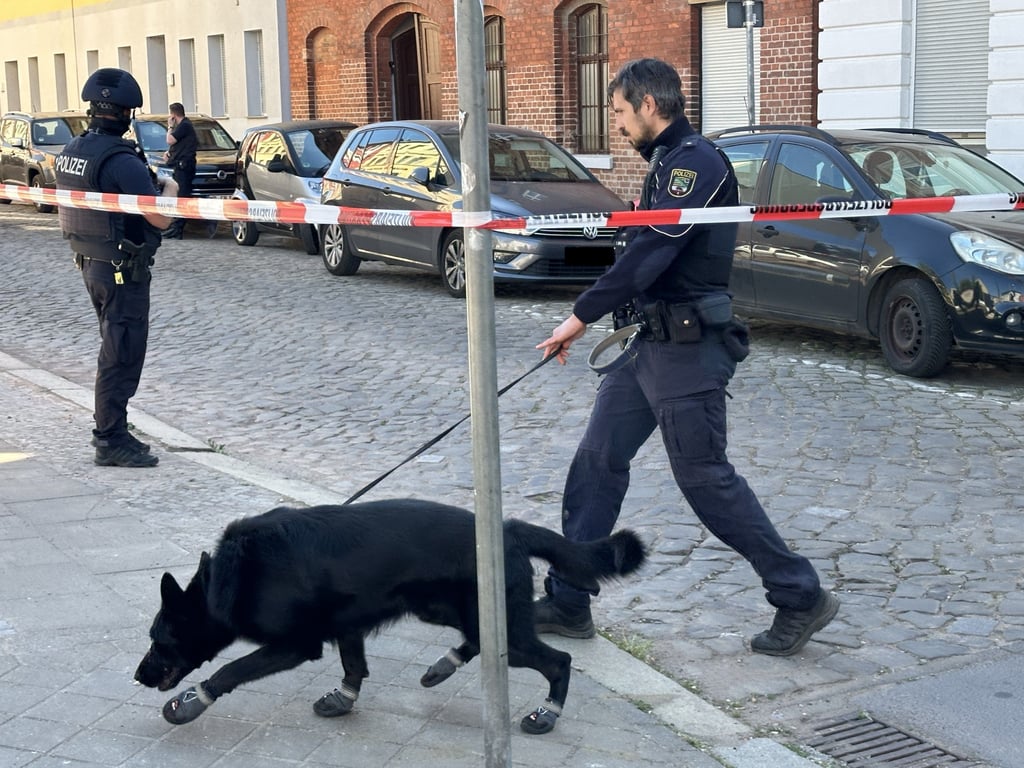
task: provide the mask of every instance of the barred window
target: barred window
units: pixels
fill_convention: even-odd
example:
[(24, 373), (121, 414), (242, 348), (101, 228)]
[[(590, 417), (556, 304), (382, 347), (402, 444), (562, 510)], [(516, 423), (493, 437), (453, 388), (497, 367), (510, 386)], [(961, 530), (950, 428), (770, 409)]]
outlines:
[(609, 148), (608, 104), (606, 94), (608, 79), (608, 33), (606, 8), (601, 5), (591, 5), (583, 8), (576, 18), (576, 46), (577, 66), (579, 141), (578, 151), (585, 153), (607, 152)]
[(487, 118), (490, 123), (506, 124), (507, 118), (505, 41), (504, 18), (497, 16), (490, 16), (485, 20), (484, 31), (484, 43), (487, 91)]

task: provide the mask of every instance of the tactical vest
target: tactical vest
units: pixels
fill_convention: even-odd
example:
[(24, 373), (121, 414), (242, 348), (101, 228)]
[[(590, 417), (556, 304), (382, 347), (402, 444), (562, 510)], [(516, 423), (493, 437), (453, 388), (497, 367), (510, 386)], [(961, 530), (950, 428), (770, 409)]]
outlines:
[[(68, 240), (74, 252), (94, 259), (115, 260), (119, 258), (118, 245), (122, 238), (136, 234), (133, 240), (140, 241), (138, 237), (146, 227), (143, 216), (64, 206), (59, 207), (59, 217), (64, 236)], [(99, 189), (99, 177), (103, 163), (114, 154), (123, 153), (135, 154), (132, 143), (112, 135), (90, 131), (70, 141), (55, 162), (57, 189), (97, 192), (108, 191)]]

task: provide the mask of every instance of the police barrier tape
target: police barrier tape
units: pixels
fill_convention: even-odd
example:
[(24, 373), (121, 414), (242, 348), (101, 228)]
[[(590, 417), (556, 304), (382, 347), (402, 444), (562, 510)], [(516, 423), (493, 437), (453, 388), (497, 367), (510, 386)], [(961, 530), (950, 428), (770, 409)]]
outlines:
[(845, 201), (782, 205), (746, 205), (710, 208), (551, 214), (516, 218), (494, 218), (490, 212), (444, 212), (354, 208), (316, 203), (255, 201), (224, 198), (176, 198), (29, 188), (12, 185), (0, 185), (0, 197), (18, 201), (137, 214), (152, 213), (189, 219), (286, 223), (448, 227), (535, 231), (539, 229), (721, 223), (884, 216), (920, 213), (946, 213), (1024, 210), (1024, 192), (889, 200)]

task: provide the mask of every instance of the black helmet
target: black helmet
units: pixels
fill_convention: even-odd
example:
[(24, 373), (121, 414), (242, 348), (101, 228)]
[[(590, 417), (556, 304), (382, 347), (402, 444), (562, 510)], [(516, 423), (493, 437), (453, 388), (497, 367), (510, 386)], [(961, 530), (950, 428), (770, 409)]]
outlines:
[(143, 100), (141, 89), (138, 83), (130, 73), (124, 70), (116, 68), (101, 68), (92, 73), (85, 83), (82, 92), (82, 99), (97, 105), (115, 105), (123, 108), (134, 109), (142, 106)]

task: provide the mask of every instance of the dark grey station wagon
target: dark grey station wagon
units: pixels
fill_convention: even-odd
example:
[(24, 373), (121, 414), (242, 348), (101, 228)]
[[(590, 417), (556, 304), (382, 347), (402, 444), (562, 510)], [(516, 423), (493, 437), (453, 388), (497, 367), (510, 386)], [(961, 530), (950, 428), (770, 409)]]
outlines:
[[(458, 125), (455, 121), (403, 121), (371, 124), (352, 131), (323, 179), (321, 203), (364, 209), (455, 212), (462, 208), (460, 151)], [(628, 206), (595, 178), (571, 153), (537, 132), (500, 125), (489, 125), (489, 147), (491, 210), (496, 216), (513, 218), (547, 214), (620, 211)], [(438, 273), (450, 295), (465, 295), (464, 234), (460, 228), (333, 224), (322, 227), (320, 236), (324, 265), (334, 275), (353, 275), (363, 261), (379, 261)], [(547, 284), (587, 284), (601, 276), (613, 260), (614, 227), (581, 228), (528, 231), (520, 229), (493, 229), (493, 261), (495, 282), (523, 281)]]

